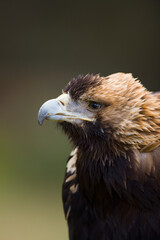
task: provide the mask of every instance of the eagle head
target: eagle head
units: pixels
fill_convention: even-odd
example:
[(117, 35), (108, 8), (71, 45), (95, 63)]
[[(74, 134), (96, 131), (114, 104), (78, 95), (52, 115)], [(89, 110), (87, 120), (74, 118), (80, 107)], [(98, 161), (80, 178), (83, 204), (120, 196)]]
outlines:
[(64, 89), (62, 93), (58, 98), (47, 101), (41, 107), (38, 114), (38, 120), (40, 125), (43, 123), (44, 119), (56, 121), (60, 124), (69, 137), (75, 144), (80, 146), (82, 144), (88, 146), (87, 143), (92, 147), (99, 142), (109, 145), (116, 152), (124, 150), (129, 147), (141, 150), (149, 151), (159, 145), (160, 137), (160, 116), (159, 112), (160, 106), (160, 100), (150, 92), (145, 89), (141, 83), (130, 74), (121, 73), (117, 73), (106, 77), (103, 77), (98, 74), (96, 75), (92, 75), (88, 74), (84, 76), (80, 76), (70, 81)]

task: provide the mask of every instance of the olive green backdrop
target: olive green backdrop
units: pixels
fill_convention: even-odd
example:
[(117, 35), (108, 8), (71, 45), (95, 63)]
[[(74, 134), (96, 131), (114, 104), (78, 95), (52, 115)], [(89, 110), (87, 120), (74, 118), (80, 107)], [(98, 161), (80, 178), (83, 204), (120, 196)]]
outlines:
[(61, 199), (61, 185), (63, 180), (66, 159), (72, 148), (67, 139), (56, 127), (55, 123), (46, 121), (41, 128), (37, 123), (37, 112), (43, 102), (60, 94), (63, 87), (71, 78), (83, 73), (99, 73), (106, 75), (119, 71), (132, 72), (134, 76), (139, 78), (149, 90), (160, 90), (160, 68), (159, 64), (160, 54), (160, 0), (124, 1), (107, 0), (77, 1), (6, 1), (0, 2), (0, 136), (0, 240), (42, 240), (67, 239), (67, 229), (63, 214)]

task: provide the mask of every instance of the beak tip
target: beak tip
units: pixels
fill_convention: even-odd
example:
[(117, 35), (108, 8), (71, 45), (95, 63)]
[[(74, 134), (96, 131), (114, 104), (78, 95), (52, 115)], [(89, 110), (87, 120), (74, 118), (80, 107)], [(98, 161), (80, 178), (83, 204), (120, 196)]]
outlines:
[(38, 123), (41, 127), (46, 117), (44, 113), (43, 115), (40, 108), (40, 111), (38, 113)]
[(39, 121), (38, 119), (38, 123), (41, 127), (43, 123), (43, 121)]
[(38, 115), (38, 123), (41, 127), (43, 123), (43, 119), (40, 119)]

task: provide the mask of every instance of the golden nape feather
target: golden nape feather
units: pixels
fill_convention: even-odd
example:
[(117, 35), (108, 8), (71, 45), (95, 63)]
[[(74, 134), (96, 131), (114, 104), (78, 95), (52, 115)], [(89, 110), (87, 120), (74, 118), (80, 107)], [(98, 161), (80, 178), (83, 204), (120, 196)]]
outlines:
[(68, 160), (63, 188), (63, 202), (65, 215), (68, 223), (70, 240), (95, 240), (99, 239), (108, 240), (133, 240), (137, 239), (160, 240), (160, 131), (160, 92), (154, 93), (148, 91), (137, 79), (133, 78), (131, 74), (117, 73), (104, 77), (91, 74), (81, 75), (70, 81), (64, 89), (62, 94), (58, 98), (50, 100), (43, 104), (39, 111), (38, 118), (40, 125), (46, 119), (48, 120), (57, 121), (74, 145), (75, 149), (71, 154)]
[(111, 75), (107, 77), (101, 77), (97, 76), (101, 84), (98, 86), (91, 88), (81, 96), (81, 100), (92, 100), (96, 102), (103, 102), (108, 104), (107, 108), (104, 108), (100, 113), (103, 120), (104, 126), (108, 127), (109, 126), (116, 129), (114, 136), (118, 142), (124, 143), (124, 147), (131, 145), (137, 148), (141, 151), (149, 151), (160, 145), (160, 99), (156, 99), (158, 97), (160, 98), (160, 94), (153, 94), (145, 89), (142, 85), (137, 79), (133, 78), (131, 74), (117, 73)]

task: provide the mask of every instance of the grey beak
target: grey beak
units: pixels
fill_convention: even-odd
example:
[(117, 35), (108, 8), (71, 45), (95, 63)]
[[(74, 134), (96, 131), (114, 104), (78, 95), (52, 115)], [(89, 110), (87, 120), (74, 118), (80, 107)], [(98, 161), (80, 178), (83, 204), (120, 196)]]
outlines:
[(61, 113), (62, 111), (62, 107), (60, 101), (59, 101), (56, 99), (51, 99), (53, 100), (49, 100), (42, 105), (39, 110), (38, 115), (38, 122), (41, 126), (42, 125), (45, 119), (51, 119), (56, 121), (59, 120), (58, 113)]

